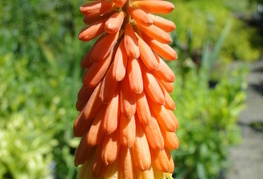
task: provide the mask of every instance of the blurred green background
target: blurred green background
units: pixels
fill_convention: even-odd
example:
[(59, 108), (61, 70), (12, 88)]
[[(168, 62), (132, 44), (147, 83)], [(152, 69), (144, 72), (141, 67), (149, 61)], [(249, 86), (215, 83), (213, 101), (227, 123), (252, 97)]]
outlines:
[[(5, 0), (0, 2), (0, 126), (0, 178), (14, 178), (18, 179), (37, 178), (53, 178), (70, 179), (76, 177), (76, 170), (74, 166), (74, 153), (79, 141), (77, 138), (73, 138), (72, 125), (78, 113), (74, 107), (81, 84), (81, 77), (83, 72), (80, 67), (81, 60), (93, 43), (81, 43), (77, 38), (78, 32), (84, 27), (83, 18), (79, 11), (79, 7), (85, 1), (75, 0), (68, 1), (50, 0)], [(176, 9), (166, 17), (175, 22), (177, 26), (176, 32), (170, 33), (174, 40), (171, 45), (175, 48), (179, 55), (179, 60), (169, 63), (176, 75), (175, 91), (171, 94), (177, 105), (176, 114), (180, 122), (180, 126), (177, 132), (180, 142), (180, 149), (172, 153), (175, 160), (175, 174), (176, 178), (204, 179), (223, 178), (222, 172), (227, 168), (227, 157), (229, 147), (238, 142), (240, 138), (239, 130), (236, 124), (238, 115), (244, 106), (246, 82), (245, 77), (248, 71), (246, 65), (238, 65), (234, 67), (228, 65), (238, 61), (246, 62), (258, 60), (262, 54), (262, 12), (257, 12), (258, 4), (263, 1), (243, 0), (173, 0)]]

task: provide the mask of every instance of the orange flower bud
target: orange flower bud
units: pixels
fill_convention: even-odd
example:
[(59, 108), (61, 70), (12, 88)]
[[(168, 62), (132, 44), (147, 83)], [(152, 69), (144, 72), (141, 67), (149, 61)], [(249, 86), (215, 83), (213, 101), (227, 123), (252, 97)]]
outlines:
[(105, 14), (107, 12), (111, 11), (113, 7), (113, 2), (102, 1), (100, 2), (95, 2), (81, 6), (80, 8), (80, 12), (87, 16), (93, 17), (94, 16), (99, 16)]
[(126, 14), (122, 11), (118, 12), (117, 12), (110, 16), (105, 24), (105, 31), (110, 34), (116, 33), (120, 29), (124, 19), (125, 15)]
[(150, 13), (165, 14), (169, 13), (174, 9), (174, 5), (170, 2), (164, 1), (151, 1), (150, 3), (146, 1), (136, 1), (132, 3), (133, 7), (138, 7)]

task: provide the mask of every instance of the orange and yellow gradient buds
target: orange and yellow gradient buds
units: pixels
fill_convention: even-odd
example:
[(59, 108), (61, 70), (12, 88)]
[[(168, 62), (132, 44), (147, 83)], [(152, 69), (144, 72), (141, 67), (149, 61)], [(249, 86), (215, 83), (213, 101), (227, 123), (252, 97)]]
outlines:
[(174, 5), (170, 2), (161, 0), (99, 0), (91, 2), (80, 7), (80, 12), (85, 16), (83, 22), (88, 25), (80, 32), (78, 37), (81, 41), (88, 42), (96, 38), (96, 42), (83, 58), (80, 66), (86, 70), (82, 79), (83, 85), (79, 92), (76, 107), (80, 112), (74, 124), (74, 135), (81, 138), (75, 157), (75, 166), (82, 165), (78, 177), (82, 179), (105, 179), (109, 178), (128, 179), (157, 179), (170, 178), (174, 168), (174, 163), (170, 151), (178, 148), (179, 142), (175, 132), (178, 127), (178, 121), (173, 112), (175, 104), (169, 94), (173, 90), (174, 74), (164, 60), (170, 61), (177, 58), (177, 54), (169, 45), (171, 38), (169, 34), (176, 28), (174, 23), (157, 15), (170, 13), (174, 9)]

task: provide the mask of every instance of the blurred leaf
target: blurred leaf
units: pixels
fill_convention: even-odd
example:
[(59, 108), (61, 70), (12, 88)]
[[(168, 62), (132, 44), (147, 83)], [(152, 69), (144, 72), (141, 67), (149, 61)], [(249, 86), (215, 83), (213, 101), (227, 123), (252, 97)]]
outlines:
[(207, 179), (206, 174), (204, 167), (202, 163), (197, 163), (197, 168), (198, 178), (201, 179)]
[(203, 75), (208, 77), (211, 69), (215, 62), (218, 58), (224, 42), (230, 30), (232, 24), (230, 20), (229, 19), (226, 23), (226, 24), (218, 39), (215, 44), (213, 49), (211, 51), (211, 43), (209, 39), (208, 38), (204, 44), (203, 51), (203, 53), (201, 63), (201, 67), (204, 73)]

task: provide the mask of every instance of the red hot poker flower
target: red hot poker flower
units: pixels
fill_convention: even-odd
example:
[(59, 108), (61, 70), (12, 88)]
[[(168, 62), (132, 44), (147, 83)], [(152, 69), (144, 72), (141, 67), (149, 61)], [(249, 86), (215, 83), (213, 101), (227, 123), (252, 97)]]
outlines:
[(88, 25), (79, 33), (79, 39), (86, 42), (98, 37), (97, 41), (83, 59), (81, 65), (86, 71), (83, 77), (83, 85), (79, 92), (76, 107), (80, 113), (74, 124), (74, 135), (82, 138), (75, 156), (75, 166), (82, 165), (79, 174), (79, 178), (87, 179), (98, 178), (141, 178), (146, 179), (171, 177), (174, 167), (170, 151), (178, 148), (179, 142), (175, 133), (179, 123), (173, 112), (175, 105), (169, 94), (173, 89), (173, 84), (175, 77), (172, 71), (162, 58), (170, 61), (177, 58), (177, 54), (168, 44), (172, 41), (168, 33), (175, 29), (174, 23), (155, 14), (168, 14), (174, 9), (174, 5), (170, 2), (158, 0), (106, 0), (93, 2), (81, 6), (80, 11), (84, 16), (84, 22)]

